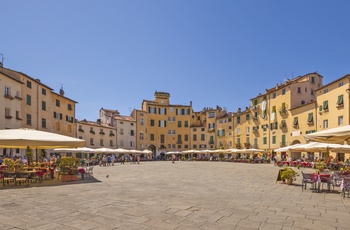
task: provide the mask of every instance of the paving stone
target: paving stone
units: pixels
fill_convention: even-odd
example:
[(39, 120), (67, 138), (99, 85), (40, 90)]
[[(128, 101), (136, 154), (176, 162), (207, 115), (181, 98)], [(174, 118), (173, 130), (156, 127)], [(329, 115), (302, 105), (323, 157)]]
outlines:
[[(8, 186), (0, 190), (0, 229), (49, 229), (53, 230), (68, 229), (143, 229), (147, 230), (158, 229), (284, 229), (349, 229), (350, 223), (350, 199), (341, 197), (339, 193), (339, 187), (335, 187), (335, 191), (318, 193), (309, 189), (302, 191), (300, 187), (301, 178), (297, 177), (295, 185), (289, 186), (275, 181), (279, 168), (269, 164), (248, 164), (225, 162), (183, 162), (174, 164), (164, 161), (158, 161), (136, 164), (116, 165), (112, 167), (95, 167), (94, 176), (101, 182), (91, 183), (62, 183), (55, 181), (50, 181), (48, 185), (43, 186), (36, 184), (15, 189)], [(306, 172), (313, 169), (302, 169)], [(105, 178), (107, 173), (111, 178)]]

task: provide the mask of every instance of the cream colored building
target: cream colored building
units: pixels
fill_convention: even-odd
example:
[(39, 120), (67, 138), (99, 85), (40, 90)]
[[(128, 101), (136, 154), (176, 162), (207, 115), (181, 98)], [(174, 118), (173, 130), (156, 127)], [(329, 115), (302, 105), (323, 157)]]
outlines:
[(114, 127), (116, 131), (117, 137), (116, 135), (117, 141), (117, 148), (131, 149), (135, 149), (137, 148), (136, 143), (136, 121), (133, 117), (120, 115), (120, 113), (116, 110), (112, 110), (101, 108), (99, 112), (101, 121), (103, 124), (107, 124)]
[(190, 149), (197, 150), (206, 150), (209, 145), (209, 140), (207, 136), (207, 124), (206, 119), (207, 115), (205, 107), (202, 111), (198, 112), (193, 112), (191, 124), (190, 128), (191, 130), (190, 138), (191, 136), (191, 142)]
[(2, 72), (3, 68), (0, 67), (0, 119), (0, 129), (12, 129), (21, 127), (21, 122), (22, 118), (21, 113), (21, 87), (23, 82), (12, 76), (3, 71)]
[(19, 82), (22, 82), (20, 90), (11, 89), (11, 93), (15, 99), (10, 102), (21, 101), (21, 109), (12, 112), (17, 114), (13, 116), (11, 116), (22, 122), (21, 123), (20, 127), (24, 128), (28, 128), (50, 132), (75, 137), (76, 133), (74, 124), (75, 120), (75, 105), (77, 102), (64, 96), (64, 92), (62, 88), (59, 93), (54, 93), (53, 89), (47, 86), (40, 81), (20, 72), (0, 67), (0, 72), (5, 75), (9, 76)]
[(77, 138), (82, 139), (86, 141), (86, 147), (95, 148), (116, 148), (117, 145), (116, 132), (114, 127), (107, 124), (103, 124), (100, 120), (97, 120), (97, 122), (89, 121), (85, 120), (78, 121), (76, 122), (77, 128)]

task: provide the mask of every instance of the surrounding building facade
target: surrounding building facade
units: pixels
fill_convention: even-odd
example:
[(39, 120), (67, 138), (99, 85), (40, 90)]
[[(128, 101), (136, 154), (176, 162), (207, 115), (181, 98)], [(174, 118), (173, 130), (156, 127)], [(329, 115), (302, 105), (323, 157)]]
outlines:
[(76, 122), (77, 126), (77, 138), (82, 139), (86, 141), (86, 147), (93, 148), (115, 148), (117, 147), (116, 142), (117, 144), (116, 131), (114, 127), (107, 124), (103, 124), (100, 119), (95, 122), (93, 121), (88, 121), (84, 119), (85, 120), (78, 121)]
[[(188, 105), (178, 105), (170, 103), (170, 94), (166, 92), (154, 92), (154, 100), (143, 100), (140, 110), (134, 109), (130, 116), (121, 115), (117, 110), (100, 109), (98, 122), (84, 121), (75, 121), (75, 106), (77, 102), (64, 96), (63, 88), (57, 93), (38, 79), (33, 78), (23, 73), (5, 68), (0, 65), (0, 94), (4, 95), (0, 100), (0, 129), (15, 128), (31, 128), (85, 139), (88, 147), (97, 148), (101, 147), (135, 149), (141, 150), (148, 149), (152, 150), (154, 156), (161, 155), (170, 151), (180, 151), (192, 149), (205, 150), (236, 148), (255, 148), (267, 150), (274, 155), (274, 149), (298, 143), (306, 143), (303, 135), (322, 130), (350, 124), (350, 73), (328, 84), (323, 86), (323, 77), (317, 73), (311, 73), (288, 80), (269, 89), (250, 100), (250, 106), (244, 109), (238, 108), (237, 112), (230, 112), (218, 106), (211, 108), (207, 107), (198, 112), (192, 110), (192, 102)], [(300, 153), (292, 153), (292, 157), (300, 157)], [(343, 159), (345, 155), (337, 154), (338, 159)]]

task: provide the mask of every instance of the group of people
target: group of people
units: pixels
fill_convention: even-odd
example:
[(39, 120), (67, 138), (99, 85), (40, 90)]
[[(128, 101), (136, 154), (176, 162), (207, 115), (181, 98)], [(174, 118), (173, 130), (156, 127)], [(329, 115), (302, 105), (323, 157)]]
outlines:
[(135, 156), (134, 156), (130, 154), (129, 156), (123, 155), (118, 159), (117, 158), (114, 154), (110, 154), (112, 155), (98, 155), (98, 162), (100, 166), (114, 166), (114, 163), (120, 161), (121, 164), (125, 164), (125, 162), (134, 163), (135, 163), (139, 164), (141, 159), (139, 155)]

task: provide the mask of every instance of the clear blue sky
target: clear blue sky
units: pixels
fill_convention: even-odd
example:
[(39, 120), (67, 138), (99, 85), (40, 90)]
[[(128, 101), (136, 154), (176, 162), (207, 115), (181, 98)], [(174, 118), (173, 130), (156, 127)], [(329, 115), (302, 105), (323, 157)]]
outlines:
[(105, 0), (101, 1), (81, 0), (42, 1), (32, 0), (10, 1), (0, 0), (1, 18), (0, 25), (0, 52), (5, 55), (4, 66), (30, 75), (58, 91), (62, 83), (67, 97), (78, 101), (76, 117), (80, 119), (97, 120), (100, 107), (119, 110), (123, 115), (129, 115), (133, 108), (141, 109), (142, 99), (153, 100), (155, 91), (165, 91), (171, 94), (171, 104), (187, 104), (192, 100), (194, 110), (198, 111), (205, 107), (225, 106), (229, 111), (236, 111), (238, 107), (248, 106), (250, 99), (288, 78), (294, 77), (316, 71), (323, 76), (325, 84), (350, 73), (350, 1), (308, 0), (273, 1), (249, 0), (168, 0), (123, 0)]

